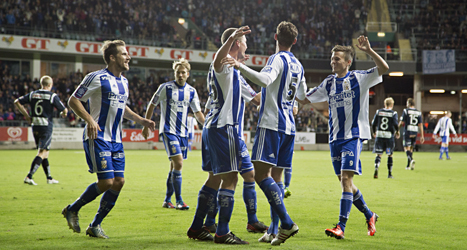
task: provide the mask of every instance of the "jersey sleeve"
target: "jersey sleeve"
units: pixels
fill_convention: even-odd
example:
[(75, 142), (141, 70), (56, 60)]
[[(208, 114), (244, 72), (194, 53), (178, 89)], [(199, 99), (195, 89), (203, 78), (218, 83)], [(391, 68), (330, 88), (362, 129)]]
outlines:
[(159, 103), (161, 98), (165, 98), (166, 94), (165, 87), (167, 85), (163, 84), (161, 85), (160, 85), (156, 92), (154, 94), (150, 102), (152, 105), (157, 106)]
[(277, 54), (273, 54), (275, 55), (270, 56), (266, 65), (261, 71), (261, 74), (264, 74), (273, 82), (283, 70), (283, 62)]
[(361, 86), (366, 88), (369, 89), (374, 86), (383, 81), (382, 76), (379, 75), (377, 66), (367, 70), (360, 70), (354, 71), (357, 78)]
[(327, 92), (326, 87), (325, 87), (329, 79), (330, 78), (326, 78), (319, 86), (312, 89), (306, 93), (306, 98), (312, 103), (328, 101), (329, 97)]
[(55, 107), (55, 109), (56, 107), (58, 111), (59, 109), (59, 112), (62, 112), (65, 108), (64, 104), (63, 104), (58, 96), (59, 95), (54, 94), (53, 97), (53, 98), (52, 102)]
[(30, 95), (33, 93), (31, 92), (27, 94), (18, 98), (20, 104), (24, 105), (25, 104), (30, 103)]
[(74, 92), (72, 95), (73, 96), (79, 100), (83, 102), (86, 102), (92, 95), (95, 91), (101, 88), (100, 79), (99, 75), (91, 73), (85, 76), (85, 77), (78, 87)]
[(195, 113), (201, 111), (200, 103), (198, 95), (196, 89), (193, 88), (194, 94), (193, 99), (191, 101), (190, 106), (194, 114)]
[(241, 94), (242, 98), (244, 98), (246, 102), (250, 102), (257, 94), (245, 80), (242, 76), (241, 79), (240, 77), (242, 83), (241, 86)]
[(299, 100), (304, 100), (306, 97), (306, 91), (307, 89), (306, 80), (303, 73), (302, 74), (302, 75), (300, 83), (299, 83), (297, 91), (296, 96)]

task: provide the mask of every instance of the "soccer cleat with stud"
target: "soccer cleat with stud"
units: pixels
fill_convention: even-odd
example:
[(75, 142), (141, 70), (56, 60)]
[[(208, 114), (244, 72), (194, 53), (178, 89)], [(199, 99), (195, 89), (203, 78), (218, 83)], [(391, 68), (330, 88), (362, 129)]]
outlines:
[(292, 193), (287, 186), (286, 188), (285, 186), (284, 193), (284, 198), (287, 198), (292, 195)]
[(230, 232), (223, 236), (218, 236), (216, 233), (214, 237), (214, 242), (220, 244), (250, 244), (247, 242), (242, 240), (236, 236), (231, 232)]
[(410, 163), (410, 170), (414, 170), (415, 162), (415, 160), (412, 160)]
[(258, 221), (258, 222), (252, 224), (248, 224), (247, 227), (247, 231), (253, 233), (263, 233), (267, 231), (269, 227), (267, 226), (262, 222)]
[(68, 208), (69, 210), (70, 205), (67, 205), (62, 211), (63, 216), (66, 218), (69, 228), (73, 230), (73, 232), (80, 233), (81, 231), (79, 224), (79, 221), (78, 212), (69, 211)]
[(190, 228), (189, 229), (187, 232), (187, 236), (191, 239), (203, 241), (213, 241), (214, 238), (210, 233), (205, 227), (202, 228), (196, 231)]
[(265, 232), (263, 236), (258, 239), (259, 242), (267, 243), (271, 243), (271, 242), (276, 236), (275, 234), (271, 234), (267, 232)]
[(57, 184), (60, 182), (58, 180), (52, 179), (47, 179), (47, 184)]
[(100, 223), (99, 225), (95, 227), (91, 227), (91, 225), (88, 226), (86, 230), (86, 235), (91, 236), (89, 237), (94, 237), (98, 238), (107, 239), (109, 238), (105, 233), (103, 229), (102, 230)]
[(203, 229), (204, 227), (208, 232), (213, 233), (215, 233), (217, 229), (217, 223), (215, 223), (209, 226), (203, 225)]
[(299, 227), (295, 224), (293, 224), (292, 228), (288, 230), (282, 229), (283, 228), (279, 227), (278, 233), (275, 237), (271, 242), (271, 245), (279, 245), (282, 243), (283, 243), (288, 239), (298, 233), (299, 229)]
[(179, 210), (188, 210), (189, 208), (188, 204), (187, 206), (183, 201), (177, 201), (176, 205), (176, 209)]
[(326, 229), (325, 232), (327, 236), (336, 238), (337, 239), (344, 239), (344, 231), (342, 231), (341, 226), (337, 224), (334, 228), (330, 229)]
[(368, 228), (368, 235), (370, 236), (374, 236), (375, 232), (376, 234), (376, 229), (375, 225), (379, 217), (374, 211), (372, 217), (368, 220), (366, 221)]
[(25, 183), (31, 185), (37, 185), (34, 181), (34, 180), (28, 177), (25, 177), (24, 182)]
[(164, 201), (162, 207), (165, 208), (175, 208), (175, 207), (171, 201)]

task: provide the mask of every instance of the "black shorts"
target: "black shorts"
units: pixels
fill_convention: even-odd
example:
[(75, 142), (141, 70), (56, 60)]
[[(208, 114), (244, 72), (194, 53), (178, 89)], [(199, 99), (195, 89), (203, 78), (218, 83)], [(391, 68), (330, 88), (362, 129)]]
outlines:
[(415, 146), (417, 137), (416, 135), (412, 137), (409, 136), (411, 135), (405, 134), (403, 136), (403, 146), (406, 147), (411, 147)]
[(38, 148), (48, 150), (50, 150), (50, 146), (52, 138), (52, 133), (53, 129), (52, 127), (44, 126), (33, 126), (32, 129), (36, 145), (36, 149)]
[(387, 155), (392, 155), (395, 147), (394, 137), (392, 138), (376, 138), (375, 141), (373, 152), (374, 153), (379, 154), (383, 154), (385, 151)]

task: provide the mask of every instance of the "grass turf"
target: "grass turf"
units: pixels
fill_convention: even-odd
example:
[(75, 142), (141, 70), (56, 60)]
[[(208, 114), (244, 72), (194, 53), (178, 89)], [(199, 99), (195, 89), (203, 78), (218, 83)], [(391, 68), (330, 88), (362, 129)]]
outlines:
[[(98, 208), (100, 197), (80, 210), (81, 234), (71, 233), (60, 211), (76, 199), (88, 185), (96, 180), (96, 176), (88, 173), (83, 150), (51, 150), (49, 158), (52, 176), (61, 183), (49, 186), (41, 168), (34, 175), (37, 186), (22, 184), (37, 151), (31, 150), (1, 150), (0, 155), (0, 186), (2, 191), (0, 195), (0, 249), (90, 249), (99, 248), (122, 249), (228, 249), (240, 246), (219, 245), (209, 242), (201, 242), (188, 239), (186, 234), (195, 212), (198, 192), (208, 175), (200, 170), (201, 156), (199, 151), (192, 151), (184, 163), (182, 194), (184, 201), (191, 207), (187, 212), (161, 208), (165, 193), (165, 184), (170, 164), (164, 150), (126, 150), (126, 160), (125, 185), (114, 208), (101, 225), (110, 239), (104, 240), (86, 237), (84, 231), (93, 218)], [(452, 161), (438, 161), (438, 153), (414, 152), (415, 171), (405, 170), (407, 160), (403, 152), (395, 152), (393, 175), (396, 179), (387, 179), (386, 156), (382, 158), (379, 179), (373, 179), (374, 155), (369, 152), (362, 152), (363, 175), (355, 177), (354, 182), (360, 189), (368, 206), (381, 217), (376, 225), (378, 233), (373, 237), (368, 236), (364, 216), (353, 206), (346, 229), (344, 241), (326, 237), (323, 230), (337, 224), (341, 194), (340, 186), (332, 170), (329, 151), (299, 151), (294, 154), (292, 182), (290, 188), (293, 195), (285, 200), (289, 215), (300, 227), (299, 233), (281, 245), (282, 249), (464, 249), (463, 229), (467, 217), (465, 210), (466, 199), (465, 182), (467, 153), (451, 153)], [(273, 246), (256, 241), (261, 235), (246, 232), (247, 218), (242, 197), (242, 182), (240, 178), (235, 198), (236, 202), (229, 228), (242, 239), (251, 242), (246, 248), (269, 249)], [(259, 219), (269, 225), (269, 207), (261, 190), (257, 185), (258, 207), (257, 214)]]

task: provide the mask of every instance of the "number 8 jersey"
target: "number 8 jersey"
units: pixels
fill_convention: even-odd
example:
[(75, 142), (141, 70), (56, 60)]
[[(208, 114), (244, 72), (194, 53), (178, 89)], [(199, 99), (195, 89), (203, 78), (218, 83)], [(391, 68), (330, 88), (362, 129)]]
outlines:
[(269, 58), (266, 66), (260, 71), (268, 76), (273, 82), (265, 88), (262, 88), (261, 95), (261, 104), (259, 114), (258, 127), (269, 129), (275, 131), (283, 132), (288, 135), (295, 135), (295, 124), (293, 114), (293, 105), (296, 94), (301, 101), (305, 98), (306, 87), (306, 83), (304, 75), (304, 70), (301, 64), (291, 52), (281, 51), (269, 57)]
[(383, 138), (387, 139), (392, 138), (395, 132), (397, 131), (398, 127), (398, 116), (397, 112), (389, 109), (383, 109), (385, 108), (377, 110), (377, 111), (373, 119), (372, 124), (373, 131), (375, 132), (377, 138)]

